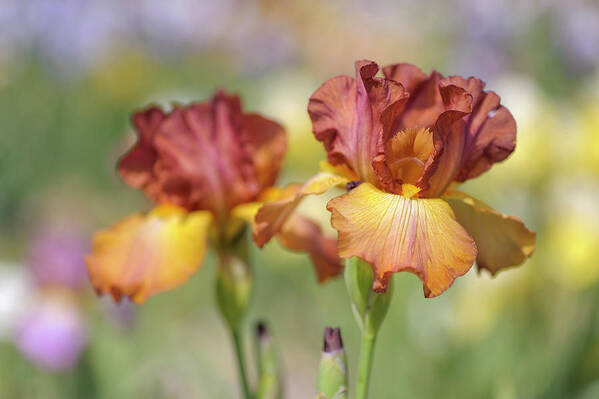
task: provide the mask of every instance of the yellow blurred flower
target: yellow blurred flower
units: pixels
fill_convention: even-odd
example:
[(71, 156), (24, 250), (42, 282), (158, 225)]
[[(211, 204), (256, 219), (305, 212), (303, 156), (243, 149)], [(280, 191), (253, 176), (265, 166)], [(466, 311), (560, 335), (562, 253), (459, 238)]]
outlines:
[(530, 283), (535, 277), (531, 267), (518, 270), (518, 273), (504, 273), (494, 277), (487, 273), (470, 273), (461, 280), (460, 289), (456, 291), (454, 306), (454, 316), (451, 325), (451, 331), (457, 340), (466, 342), (481, 339), (491, 332), (503, 310), (508, 303), (515, 303), (529, 292)]
[(599, 279), (599, 225), (597, 220), (591, 220), (584, 215), (570, 215), (557, 221), (548, 228), (547, 233), (548, 249), (551, 253), (550, 257), (551, 261), (550, 266), (551, 274), (561, 283), (572, 289), (584, 289), (596, 283)]
[(581, 131), (582, 137), (580, 145), (580, 156), (575, 158), (580, 160), (583, 166), (597, 177), (599, 177), (599, 100), (586, 105), (586, 106), (581, 112)]
[(599, 185), (593, 180), (591, 175), (586, 174), (577, 177), (569, 175), (555, 181), (555, 194), (549, 208), (554, 210), (549, 217), (550, 218), (545, 236), (548, 265), (548, 269), (552, 276), (560, 283), (571, 289), (583, 289), (591, 286), (599, 280), (599, 205), (596, 200), (599, 196)]

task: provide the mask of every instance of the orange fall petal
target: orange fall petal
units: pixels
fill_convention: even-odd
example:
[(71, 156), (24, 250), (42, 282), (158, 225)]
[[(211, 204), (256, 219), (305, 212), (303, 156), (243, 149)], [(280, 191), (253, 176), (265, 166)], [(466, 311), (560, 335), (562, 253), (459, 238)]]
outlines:
[(450, 207), (445, 201), (438, 199), (411, 199), (419, 190), (410, 185), (405, 185), (403, 192), (411, 194), (405, 196), (386, 193), (367, 183), (363, 183), (348, 193), (329, 201), (327, 208), (332, 212), (332, 226), (339, 231), (339, 255), (346, 258), (358, 256), (372, 265), (375, 275), (374, 290), (383, 292), (392, 273), (406, 271), (416, 274), (423, 281), (425, 297), (433, 297), (439, 295), (451, 285), (456, 277), (463, 275), (470, 269), (476, 257), (477, 249), (474, 241), (456, 220)]
[(206, 238), (211, 221), (211, 213), (204, 211), (194, 212), (187, 214), (182, 208), (166, 204), (157, 207), (147, 214), (133, 214), (107, 229), (94, 234), (92, 253), (86, 257), (87, 268), (93, 285), (99, 294), (110, 294), (117, 302), (125, 295), (137, 303), (142, 303), (151, 295), (176, 287), (188, 279), (199, 267), (206, 251)]
[(450, 190), (444, 198), (452, 208), (458, 220), (475, 240), (479, 251), (476, 261), (478, 269), (488, 269), (492, 275), (507, 267), (519, 265), (532, 255), (535, 245), (535, 233), (527, 228), (521, 220), (514, 216), (508, 216), (498, 212), (482, 202), (476, 199), (456, 190)]

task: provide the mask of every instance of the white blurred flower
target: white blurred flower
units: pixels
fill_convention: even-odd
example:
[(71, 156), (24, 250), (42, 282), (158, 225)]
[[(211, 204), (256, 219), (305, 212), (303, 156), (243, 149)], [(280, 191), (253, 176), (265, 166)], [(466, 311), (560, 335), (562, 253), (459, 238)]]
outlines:
[(6, 339), (10, 338), (24, 310), (29, 306), (30, 302), (31, 294), (34, 290), (34, 286), (29, 272), (23, 267), (19, 265), (5, 262), (0, 262), (0, 340)]

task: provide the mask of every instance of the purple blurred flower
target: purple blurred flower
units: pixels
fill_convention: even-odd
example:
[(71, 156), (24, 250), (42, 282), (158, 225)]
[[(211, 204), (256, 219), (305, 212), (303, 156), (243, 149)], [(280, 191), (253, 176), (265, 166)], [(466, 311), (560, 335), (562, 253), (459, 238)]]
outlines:
[(88, 250), (88, 241), (74, 230), (70, 229), (49, 228), (39, 232), (32, 242), (28, 262), (39, 285), (46, 286), (58, 286), (74, 290), (78, 290), (84, 287), (88, 280), (88, 276), (83, 257)]
[(167, 4), (159, 0), (150, 0), (139, 2), (125, 2), (118, 0), (4, 0), (0, 9), (0, 50), (12, 53), (34, 49), (41, 52), (59, 71), (67, 72), (67, 76), (76, 76), (76, 72), (95, 67), (99, 62), (119, 56), (115, 49), (143, 49), (152, 54), (186, 54), (191, 50), (224, 49), (245, 63), (245, 57), (252, 57), (247, 63), (246, 68), (263, 68), (275, 63), (287, 63), (294, 54), (294, 44), (292, 34), (284, 24), (265, 20), (261, 14), (261, 8), (258, 1), (221, 0), (200, 5), (194, 0), (171, 0)]
[(17, 332), (15, 343), (22, 353), (37, 366), (52, 371), (61, 371), (69, 369), (76, 365), (87, 343), (87, 332), (83, 318), (76, 307), (65, 301), (46, 300), (38, 304), (24, 319)]
[(557, 18), (558, 34), (556, 40), (565, 58), (567, 65), (571, 71), (575, 73), (588, 72), (596, 69), (599, 63), (599, 7), (583, 3), (563, 4), (560, 2), (555, 5), (563, 5), (555, 10), (555, 14)]

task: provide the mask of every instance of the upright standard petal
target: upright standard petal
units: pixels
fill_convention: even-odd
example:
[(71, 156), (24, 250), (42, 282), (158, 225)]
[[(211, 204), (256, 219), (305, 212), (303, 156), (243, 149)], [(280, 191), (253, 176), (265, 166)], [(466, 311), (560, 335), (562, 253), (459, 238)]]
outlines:
[(453, 76), (443, 79), (441, 86), (453, 86), (462, 88), (472, 95), (472, 112), (465, 117), (466, 126), (464, 131), (465, 139), (463, 157), (460, 171), (456, 177), (457, 181), (464, 181), (478, 176), (489, 169), (493, 163), (499, 162), (507, 158), (515, 150), (516, 134), (516, 122), (507, 108), (500, 104), (500, 97), (492, 91), (482, 91), (486, 83), (473, 77), (467, 79), (457, 76)]
[(125, 295), (137, 303), (143, 303), (149, 296), (176, 287), (184, 282), (199, 268), (206, 250), (206, 238), (212, 218), (209, 212), (201, 211), (187, 213), (180, 207), (165, 204), (157, 207), (146, 215), (135, 214), (117, 223), (108, 229), (96, 233), (93, 240), (92, 253), (86, 257), (86, 261), (91, 281), (99, 295), (109, 293), (117, 302)]
[(427, 75), (414, 65), (404, 63), (402, 64), (390, 65), (383, 68), (384, 76), (388, 79), (396, 81), (404, 86), (409, 91), (409, 98), (401, 115), (398, 122), (398, 130), (402, 130), (408, 128), (414, 128), (431, 127), (442, 112), (446, 109), (438, 86), (442, 77), (438, 72), (434, 71)]
[(316, 195), (321, 194), (333, 187), (347, 184), (350, 180), (345, 177), (336, 175), (326, 172), (320, 172), (302, 185), (292, 185), (282, 190), (279, 194), (278, 198), (266, 203), (260, 208), (255, 217), (256, 226), (253, 235), (254, 241), (259, 247), (263, 247), (274, 235), (281, 231), (284, 225), (304, 197), (308, 195)]
[[(434, 71), (428, 76), (411, 64), (397, 64), (383, 68), (384, 75), (389, 79), (399, 82), (408, 90), (410, 97), (398, 118), (396, 131), (400, 130), (427, 127), (435, 130), (435, 144), (437, 155), (447, 158), (432, 163), (419, 186), (424, 190), (421, 195), (429, 197), (441, 194), (443, 189), (453, 180), (462, 181), (476, 177), (490, 168), (492, 164), (504, 160), (515, 148), (516, 124), (509, 111), (500, 104), (500, 98), (493, 92), (484, 90), (485, 82), (472, 77), (466, 79), (459, 76), (444, 77)], [(426, 175), (432, 175), (438, 171), (445, 176), (437, 176), (434, 186), (429, 190), (426, 185)], [(459, 133), (462, 137), (454, 137), (455, 129), (450, 125), (459, 120), (464, 122)], [(436, 129), (441, 124), (446, 132), (452, 131), (452, 136), (448, 138)], [(449, 157), (456, 164), (446, 165)], [(445, 163), (444, 167), (437, 166), (438, 163)], [(454, 174), (449, 176), (448, 169)], [(389, 172), (383, 169), (383, 175)]]
[[(453, 168), (446, 161), (454, 158), (456, 149), (462, 152), (462, 148), (455, 148), (452, 142), (448, 142), (447, 133), (449, 127), (471, 112), (473, 97), (466, 89), (450, 84), (440, 85), (440, 75), (432, 74), (430, 78), (423, 79), (419, 84), (426, 87), (416, 89), (415, 97), (411, 96), (406, 105), (393, 122), (387, 118), (382, 117), (383, 128), (384, 152), (374, 158), (372, 164), (380, 182), (380, 188), (387, 192), (401, 194), (401, 185), (406, 184), (416, 185), (422, 190), (418, 196), (430, 198), (429, 191), (436, 191), (436, 187), (430, 188), (432, 175), (439, 174), (444, 175), (443, 182), (438, 175), (432, 185), (439, 186), (444, 184), (448, 170), (452, 171), (447, 180), (452, 181), (461, 166), (461, 157), (457, 157), (457, 167)], [(406, 84), (413, 86), (418, 84), (409, 81), (409, 72)], [(401, 79), (406, 79), (402, 73), (395, 72)], [(398, 70), (406, 69), (402, 63)], [(464, 135), (463, 129), (459, 134)]]
[(373, 287), (376, 291), (384, 291), (392, 273), (406, 271), (416, 274), (423, 281), (425, 297), (433, 297), (439, 295), (451, 285), (455, 278), (466, 273), (473, 264), (477, 251), (474, 241), (456, 220), (452, 211), (447, 203), (439, 199), (413, 199), (419, 189), (410, 185), (403, 188), (404, 195), (396, 195), (383, 192), (368, 183), (363, 183), (346, 194), (329, 201), (327, 207), (332, 214), (331, 223), (339, 232), (338, 247), (340, 256), (346, 258), (358, 256), (372, 265), (375, 279)]
[(160, 191), (153, 193), (146, 191), (151, 197), (163, 202), (175, 203), (191, 210), (202, 209), (210, 210), (217, 215), (224, 213), (237, 204), (251, 200), (260, 190), (253, 168), (252, 160), (242, 144), (241, 114), (239, 98), (218, 93), (211, 102), (194, 104), (188, 107), (177, 107), (159, 127), (155, 141), (155, 146), (159, 155), (155, 166), (156, 180), (160, 185)]
[(489, 270), (493, 275), (504, 268), (521, 264), (534, 253), (535, 241), (535, 233), (527, 228), (521, 220), (514, 216), (508, 216), (496, 211), (481, 201), (456, 190), (451, 190), (444, 198), (452, 208), (458, 221), (474, 239), (478, 248), (478, 254), (476, 260), (478, 268)]
[(356, 79), (345, 76), (339, 76), (326, 81), (310, 98), (308, 109), (313, 125), (313, 131), (316, 139), (324, 143), (331, 164), (336, 165), (345, 163), (357, 174), (362, 181), (368, 181), (376, 185), (378, 182), (371, 164), (374, 157), (382, 152), (383, 118), (389, 120), (388, 124), (393, 125), (408, 97), (403, 87), (395, 81), (374, 77), (379, 69), (376, 63), (368, 61), (359, 61), (355, 63)]
[(441, 116), (435, 125), (434, 132), (438, 147), (440, 151), (433, 155), (433, 165), (429, 170), (428, 186), (422, 191), (421, 196), (428, 198), (439, 198), (454, 180), (462, 165), (465, 144), (466, 138), (464, 134), (466, 123), (464, 120), (456, 120), (448, 114)]
[(217, 92), (210, 101), (195, 103), (188, 106), (176, 106), (168, 115), (155, 108), (134, 115), (134, 123), (140, 136), (138, 143), (120, 162), (119, 170), (126, 182), (137, 188), (142, 188), (149, 197), (160, 203), (173, 203), (190, 210), (209, 210), (220, 218), (236, 205), (255, 200), (262, 191), (273, 184), (278, 174), (286, 147), (286, 141), (283, 128), (278, 124), (255, 114), (243, 114), (239, 97)]

